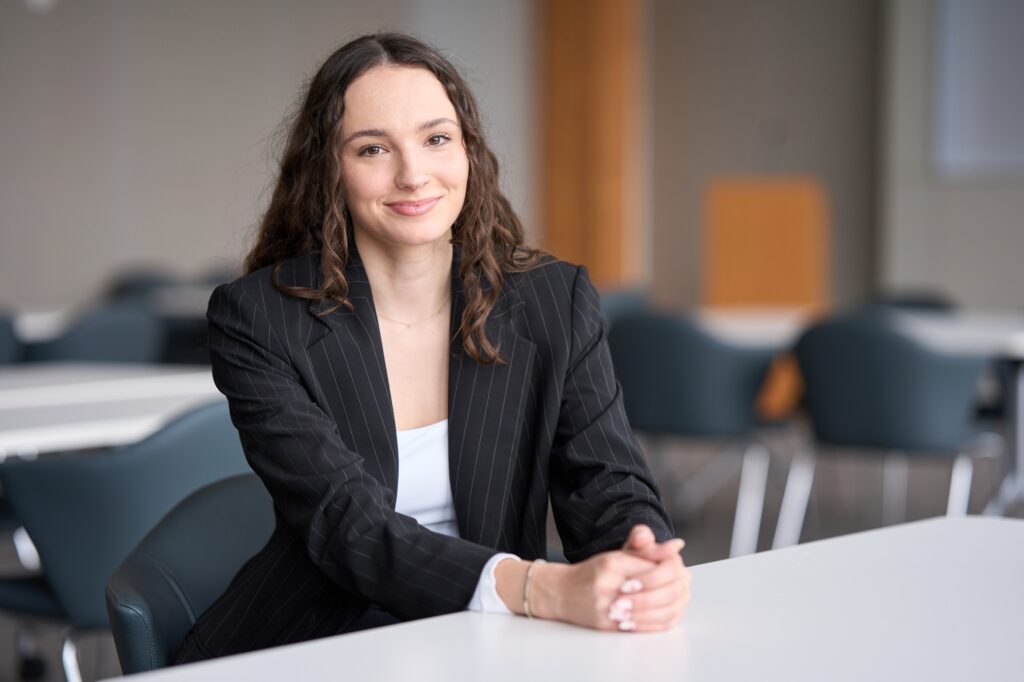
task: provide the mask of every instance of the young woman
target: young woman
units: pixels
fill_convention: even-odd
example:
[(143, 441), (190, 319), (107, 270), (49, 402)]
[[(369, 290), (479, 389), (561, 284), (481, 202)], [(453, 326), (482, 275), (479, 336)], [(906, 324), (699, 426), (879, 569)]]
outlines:
[[(679, 622), (689, 598), (689, 576), (647, 467), (626, 419), (607, 348), (597, 295), (584, 270), (525, 248), (520, 221), (499, 189), (497, 161), (483, 139), (475, 101), (461, 77), (439, 53), (408, 35), (378, 33), (352, 41), (332, 54), (314, 77), (290, 129), (277, 185), (242, 278), (215, 291), (209, 309), (214, 378), (227, 398), (248, 459), (276, 501), (277, 528), (265, 548), (242, 568), (226, 592), (197, 622), (178, 655), (181, 663), (466, 609), (557, 619), (597, 629), (662, 630)], [(569, 564), (544, 563), (549, 499)]]

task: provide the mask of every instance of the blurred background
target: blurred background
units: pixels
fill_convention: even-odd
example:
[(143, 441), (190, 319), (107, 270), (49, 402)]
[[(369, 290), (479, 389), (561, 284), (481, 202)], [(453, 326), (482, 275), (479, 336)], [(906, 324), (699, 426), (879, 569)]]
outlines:
[[(440, 48), (461, 69), (476, 93), (507, 192), (534, 244), (587, 267), (604, 295), (613, 355), (629, 411), (693, 564), (948, 512), (1024, 516), (1019, 479), (1024, 312), (1024, 3), (1019, 0), (582, 0), (0, 0), (0, 318), (0, 363), (0, 453), (9, 460), (105, 454), (139, 440), (212, 393), (207, 383), (153, 409), (148, 427), (118, 439), (52, 440), (24, 433), (27, 402), (50, 400), (24, 391), (65, 381), (26, 375), (47, 363), (111, 361), (200, 377), (206, 369), (204, 313), (211, 287), (236, 276), (272, 187), (281, 133), (307, 78), (333, 49), (361, 33), (390, 29), (413, 33)], [(63, 633), (41, 624), (27, 640), (22, 618), (11, 623), (11, 651), (0, 648), (0, 675), (21, 676), (35, 647), (58, 647)], [(87, 679), (120, 671), (105, 634), (82, 665)], [(13, 576), (26, 574), (13, 540), (6, 559)], [(25, 614), (25, 599), (8, 601), (0, 583), (0, 609)], [(11, 533), (28, 525), (16, 509), (8, 512)], [(61, 679), (59, 665), (52, 661), (36, 678)], [(75, 623), (63, 601), (50, 608)]]

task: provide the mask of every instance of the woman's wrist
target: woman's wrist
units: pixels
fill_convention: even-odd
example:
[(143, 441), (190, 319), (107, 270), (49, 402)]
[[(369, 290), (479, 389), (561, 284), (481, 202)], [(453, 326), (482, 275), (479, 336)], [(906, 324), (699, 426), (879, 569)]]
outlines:
[(509, 610), (518, 615), (524, 615), (523, 606), (523, 597), (525, 586), (525, 581), (531, 562), (510, 558), (499, 562), (495, 568), (494, 572), (496, 592)]
[[(559, 596), (561, 592), (558, 586), (561, 575), (568, 566), (557, 564), (527, 561), (511, 559), (507, 559), (498, 563), (494, 571), (496, 591), (509, 610), (518, 615), (525, 615), (525, 597), (529, 597), (530, 614), (535, 618), (560, 620)], [(526, 594), (526, 576), (530, 571), (530, 580), (529, 595)]]
[(565, 564), (553, 563), (539, 563), (534, 568), (531, 578), (529, 599), (532, 617), (551, 620), (563, 620), (561, 605), (564, 591), (560, 586), (562, 578), (571, 567)]

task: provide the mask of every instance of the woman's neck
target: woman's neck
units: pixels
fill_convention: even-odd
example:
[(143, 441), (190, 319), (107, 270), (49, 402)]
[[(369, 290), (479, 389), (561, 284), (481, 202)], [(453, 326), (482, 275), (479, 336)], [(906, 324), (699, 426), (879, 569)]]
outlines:
[(435, 313), (450, 299), (451, 273), (453, 248), (447, 239), (415, 247), (397, 248), (382, 244), (372, 239), (361, 238), (357, 231), (355, 241), (373, 293), (374, 305), (378, 314), (387, 319), (409, 323), (414, 323)]

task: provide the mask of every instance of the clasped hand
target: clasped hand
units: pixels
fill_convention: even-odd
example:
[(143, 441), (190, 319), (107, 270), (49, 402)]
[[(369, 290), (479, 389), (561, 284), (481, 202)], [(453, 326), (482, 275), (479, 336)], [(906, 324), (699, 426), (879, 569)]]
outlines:
[(545, 564), (536, 567), (531, 595), (531, 605), (535, 614), (540, 617), (560, 620), (600, 630), (659, 631), (674, 627), (683, 616), (690, 599), (691, 575), (679, 555), (685, 543), (680, 538), (658, 543), (651, 529), (644, 525), (636, 525), (621, 550), (605, 552), (573, 565)]

